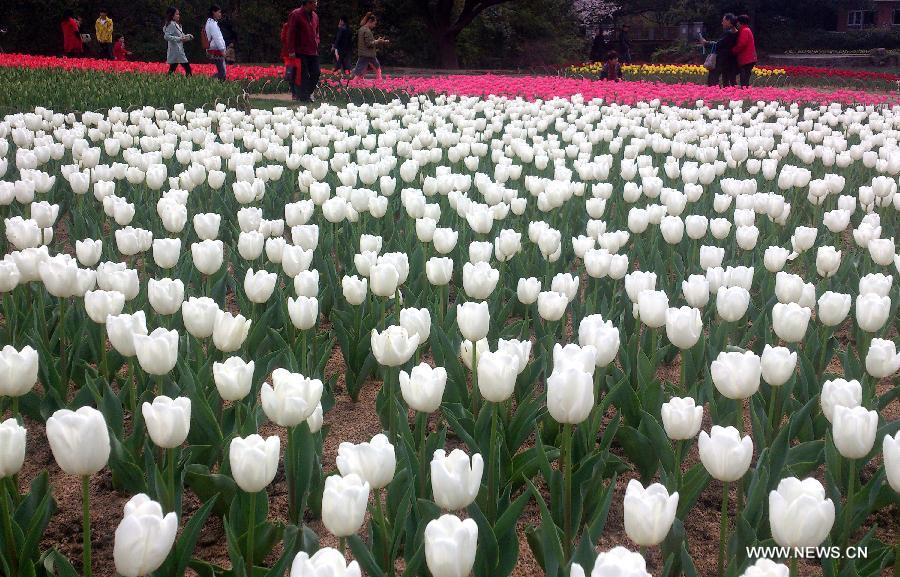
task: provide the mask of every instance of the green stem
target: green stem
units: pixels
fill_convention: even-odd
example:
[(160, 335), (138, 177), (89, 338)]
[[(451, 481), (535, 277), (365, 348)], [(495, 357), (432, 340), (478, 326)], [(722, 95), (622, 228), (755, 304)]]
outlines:
[[(375, 490), (374, 497), (376, 510), (377, 520), (381, 527), (382, 537), (388, 540), (388, 526), (386, 517), (382, 505), (381, 500), (382, 489)], [(389, 545), (382, 547), (384, 555), (382, 560), (383, 568), (393, 574), (393, 565), (390, 558), (391, 554)]]
[(682, 480), (682, 461), (683, 457), (684, 441), (677, 440), (674, 441), (675, 451), (674, 491), (680, 491)]
[(105, 325), (100, 327), (99, 332), (98, 330), (99, 340), (98, 345), (100, 357), (100, 373), (101, 379), (106, 380), (108, 372), (108, 365), (106, 345)]
[(299, 526), (299, 517), (297, 511), (297, 501), (294, 489), (295, 481), (294, 476), (295, 474), (294, 469), (296, 445), (295, 439), (296, 427), (290, 427), (287, 431), (287, 445), (285, 459), (286, 485), (288, 494), (289, 508), (289, 519), (292, 524)]
[(0, 501), (2, 501), (2, 510), (0, 512), (3, 516), (4, 539), (8, 549), (7, 553), (9, 557), (9, 566), (12, 572), (9, 577), (19, 574), (17, 571), (18, 557), (16, 553), (16, 548), (14, 534), (12, 526), (12, 514), (9, 507), (9, 499), (12, 495), (7, 495), (7, 491), (3, 491), (0, 495)]
[(491, 427), (489, 443), (489, 458), (487, 506), (488, 512), (488, 519), (492, 526), (496, 521), (497, 486), (498, 448), (499, 450), (497, 429), (499, 413), (499, 403), (491, 403)]
[(573, 454), (573, 425), (568, 423), (563, 425), (564, 461), (563, 465), (564, 469), (564, 501), (563, 505), (564, 509), (563, 513), (564, 517), (564, 555), (568, 560), (571, 555), (574, 539), (574, 532), (572, 520), (573, 510), (572, 512)]
[[(59, 373), (62, 380), (64, 389), (68, 392), (68, 380), (66, 372), (66, 364), (65, 359), (66, 351), (65, 328), (66, 307), (68, 298), (61, 298), (59, 304), (60, 309), (58, 326), (59, 338)], [(101, 326), (100, 333), (102, 334), (103, 330)]]
[(844, 517), (844, 549), (845, 551), (850, 542), (852, 528), (851, 524), (852, 518), (852, 502), (854, 495), (857, 474), (856, 469), (856, 459), (848, 459), (848, 486), (846, 498)]
[(303, 375), (308, 377), (307, 364), (308, 359), (307, 350), (307, 331), (304, 330), (300, 332), (300, 371)]
[(396, 438), (395, 415), (395, 408), (393, 384), (393, 367), (385, 367), (385, 386), (387, 387), (388, 421), (388, 436), (392, 443)]
[(175, 510), (176, 499), (175, 478), (175, 474), (177, 466), (176, 457), (174, 448), (170, 448), (168, 451), (168, 481), (170, 492), (170, 497), (171, 501), (170, 506), (170, 510), (174, 512)]
[(780, 387), (774, 386), (776, 387), (771, 387), (771, 391), (769, 407), (769, 423), (772, 434), (772, 440), (776, 435), (776, 430), (780, 420), (776, 415), (778, 391)]
[(472, 342), (472, 390), (471, 407), (473, 418), (473, 420), (477, 420), (477, 418), (479, 407), (479, 399), (480, 393), (478, 387), (477, 352), (477, 342)]
[(340, 537), (339, 540), (339, 550), (342, 555), (342, 556), (346, 556), (346, 538), (344, 537)]
[(722, 503), (721, 507), (720, 524), (719, 544), (718, 553), (717, 576), (723, 577), (725, 568), (725, 552), (728, 530), (728, 502), (729, 498), (728, 487), (728, 482), (723, 482)]
[(254, 561), (253, 557), (255, 545), (256, 506), (256, 500), (258, 493), (250, 493), (250, 502), (249, 513), (250, 517), (249, 521), (247, 543), (247, 550), (246, 565), (248, 577), (252, 577), (253, 573)]
[(19, 397), (11, 397), (11, 409), (12, 417), (16, 419), (17, 423), (21, 426), (24, 422), (20, 414), (19, 405)]
[(430, 465), (426, 460), (427, 417), (427, 413), (416, 412), (416, 425), (418, 436), (418, 441), (419, 465), (420, 469), (419, 474), (419, 498), (427, 498), (426, 491), (426, 478), (428, 473), (428, 469)]
[(130, 390), (131, 408), (132, 412), (137, 411), (137, 385), (135, 363), (134, 358), (129, 358), (128, 362), (130, 377)]
[(790, 577), (799, 577), (798, 561), (798, 557), (795, 556), (790, 559)]
[(83, 516), (82, 521), (83, 547), (83, 577), (91, 577), (92, 573), (91, 564), (91, 539), (90, 516), (90, 476), (82, 476), (82, 512)]

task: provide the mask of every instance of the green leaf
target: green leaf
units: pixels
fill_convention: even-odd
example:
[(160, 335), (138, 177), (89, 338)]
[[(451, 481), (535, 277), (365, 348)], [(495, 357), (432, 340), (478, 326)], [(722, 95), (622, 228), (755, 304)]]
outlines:
[(358, 535), (353, 535), (347, 538), (347, 542), (355, 558), (365, 573), (370, 577), (386, 577), (369, 549)]

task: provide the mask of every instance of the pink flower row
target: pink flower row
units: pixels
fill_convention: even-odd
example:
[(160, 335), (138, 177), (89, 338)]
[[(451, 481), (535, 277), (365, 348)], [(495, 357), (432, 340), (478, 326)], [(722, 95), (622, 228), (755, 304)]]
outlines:
[(350, 85), (356, 87), (370, 87), (385, 90), (404, 90), (413, 94), (435, 93), (465, 96), (490, 96), (522, 97), (529, 100), (580, 95), (587, 101), (598, 97), (605, 101), (631, 105), (658, 99), (662, 104), (693, 105), (700, 99), (708, 104), (728, 102), (733, 100), (820, 104), (841, 103), (870, 105), (899, 103), (896, 95), (844, 89), (782, 88), (771, 87), (729, 88), (710, 87), (693, 83), (673, 84), (644, 81), (623, 81), (619, 82), (550, 76), (512, 76), (490, 75), (469, 76), (457, 75), (431, 78), (405, 77), (386, 77), (379, 81), (355, 80)]

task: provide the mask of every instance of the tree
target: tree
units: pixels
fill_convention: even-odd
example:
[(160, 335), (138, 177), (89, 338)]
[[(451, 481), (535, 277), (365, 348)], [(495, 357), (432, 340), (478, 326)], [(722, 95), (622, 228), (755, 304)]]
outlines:
[[(412, 0), (424, 20), (435, 45), (438, 63), (443, 68), (459, 68), (459, 61), (457, 51), (457, 40), (461, 31), (474, 21), (485, 9), (505, 3), (522, 0), (466, 0), (462, 1), (446, 0)], [(457, 8), (461, 3), (461, 8)]]
[(603, 23), (610, 21), (620, 8), (619, 4), (606, 0), (574, 0), (572, 8), (574, 13), (584, 28), (587, 36), (591, 38), (595, 35)]

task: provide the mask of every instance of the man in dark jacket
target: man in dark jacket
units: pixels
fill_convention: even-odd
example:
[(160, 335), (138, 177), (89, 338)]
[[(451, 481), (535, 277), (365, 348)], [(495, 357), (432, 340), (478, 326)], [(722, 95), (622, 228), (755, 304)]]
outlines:
[(622, 63), (630, 63), (632, 59), (631, 53), (630, 34), (629, 36), (630, 29), (627, 24), (623, 24), (620, 30), (618, 40), (618, 55)]
[(715, 45), (714, 51), (716, 55), (716, 67), (710, 71), (708, 85), (718, 85), (721, 77), (721, 86), (734, 86), (737, 81), (737, 60), (732, 50), (737, 41), (737, 33), (736, 29), (737, 17), (731, 13), (726, 13), (722, 18), (723, 36), (715, 42), (703, 39), (702, 43)]
[(316, 12), (317, 0), (300, 0), (300, 7), (291, 12), (288, 22), (287, 37), (287, 46), (294, 51), (289, 56), (296, 58), (300, 66), (301, 82), (298, 92), (298, 100), (302, 102), (309, 102), (314, 101), (312, 95), (316, 88), (320, 77), (319, 48), (319, 19)]
[(332, 48), (335, 56), (336, 64), (339, 70), (346, 73), (351, 67), (352, 35), (346, 16), (341, 16), (339, 21), (338, 30)]

